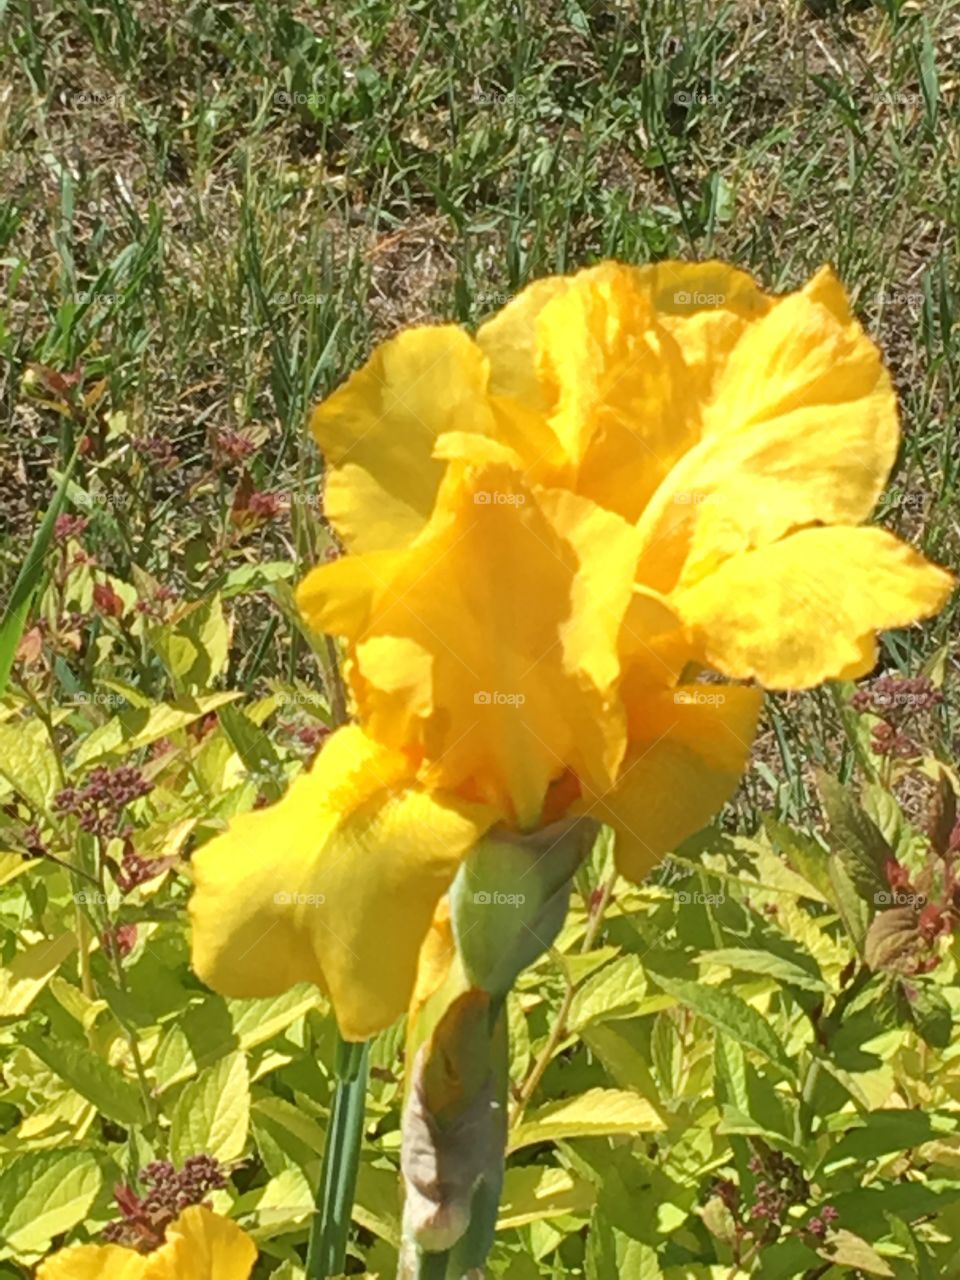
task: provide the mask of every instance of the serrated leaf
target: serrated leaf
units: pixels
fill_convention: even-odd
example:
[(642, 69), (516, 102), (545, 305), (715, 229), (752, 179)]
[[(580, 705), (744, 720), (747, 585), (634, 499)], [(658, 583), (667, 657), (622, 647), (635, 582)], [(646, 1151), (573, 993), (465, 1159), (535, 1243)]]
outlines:
[(588, 1214), (593, 1207), (596, 1197), (595, 1189), (589, 1182), (575, 1177), (565, 1169), (524, 1166), (511, 1168), (506, 1171), (501, 1195), (497, 1230), (504, 1230), (521, 1227), (535, 1221), (566, 1215)]
[(874, 970), (896, 970), (916, 954), (920, 940), (917, 911), (910, 905), (881, 911), (873, 919), (867, 932), (864, 947), (864, 957), (869, 967)]
[(24, 1045), (66, 1084), (83, 1098), (95, 1105), (102, 1114), (124, 1126), (143, 1125), (147, 1118), (138, 1088), (123, 1077), (120, 1072), (79, 1041), (67, 1041), (36, 1034), (21, 1037)]
[(158, 1093), (183, 1082), (237, 1048), (248, 1051), (273, 1038), (311, 1009), (322, 1007), (323, 999), (315, 986), (303, 982), (276, 997), (226, 1000), (212, 994), (190, 1008), (167, 1033), (161, 1042), (154, 1067)]
[(943, 992), (934, 983), (915, 981), (901, 983), (902, 1000), (906, 1013), (921, 1039), (932, 1048), (945, 1049), (950, 1045), (953, 1033), (953, 1016), (951, 1008)]
[(553, 1102), (527, 1113), (523, 1121), (510, 1132), (507, 1149), (513, 1151), (535, 1143), (569, 1138), (663, 1131), (666, 1126), (650, 1103), (635, 1093), (623, 1090), (596, 1088), (576, 1097)]
[(817, 1250), (820, 1257), (836, 1266), (841, 1266), (855, 1269), (872, 1276), (891, 1277), (895, 1274), (887, 1263), (866, 1240), (842, 1227), (833, 1233), (829, 1241)]
[(225, 1163), (238, 1158), (244, 1150), (250, 1123), (250, 1081), (245, 1055), (240, 1051), (224, 1057), (185, 1087), (176, 1104), (171, 1120), (170, 1151), (174, 1163), (181, 1164), (190, 1156), (207, 1152)]
[(47, 1251), (53, 1238), (68, 1231), (84, 1219), (100, 1191), (103, 1175), (95, 1157), (89, 1150), (31, 1152), (18, 1156), (0, 1172), (0, 1237), (5, 1255), (29, 1260)]
[(238, 692), (221, 692), (194, 697), (185, 697), (175, 702), (158, 704), (148, 708), (134, 707), (122, 712), (95, 730), (83, 740), (73, 759), (73, 768), (80, 768), (109, 755), (132, 752), (170, 735), (242, 695)]
[(789, 1077), (796, 1078), (796, 1064), (791, 1060), (784, 1047), (765, 1018), (737, 995), (718, 988), (671, 978), (651, 971), (651, 977), (668, 994), (712, 1024), (716, 1028), (740, 1043), (755, 1050), (782, 1069)]
[(878, 1110), (856, 1118), (857, 1124), (833, 1145), (824, 1157), (821, 1167), (824, 1172), (832, 1172), (845, 1163), (852, 1163), (859, 1168), (864, 1162), (897, 1152), (907, 1151), (933, 1140), (956, 1133), (960, 1124), (960, 1118), (918, 1110), (888, 1108)]
[(53, 938), (27, 944), (21, 943), (21, 948), (6, 967), (0, 967), (0, 1017), (13, 1017), (22, 1015), (28, 1010), (37, 996), (76, 947), (76, 936), (67, 930)]
[(831, 847), (842, 862), (856, 891), (865, 903), (873, 904), (876, 895), (890, 891), (885, 871), (886, 861), (894, 859), (894, 852), (878, 827), (858, 803), (848, 789), (824, 772), (819, 770), (817, 777), (818, 786), (829, 823), (829, 836)]
[(59, 774), (56, 757), (46, 727), (41, 721), (35, 719), (0, 722), (0, 776), (35, 809), (46, 811), (59, 785)]
[(635, 1016), (646, 991), (647, 985), (641, 962), (637, 956), (627, 955), (618, 958), (587, 979), (574, 995), (567, 1023), (570, 1032), (580, 1032), (591, 1023), (599, 1021), (605, 1022)]
[(697, 957), (698, 963), (710, 963), (740, 971), (772, 978), (782, 985), (798, 987), (802, 989), (820, 993), (830, 990), (829, 985), (818, 975), (816, 962), (810, 957), (808, 966), (804, 967), (771, 952), (744, 948), (725, 948), (706, 952)]
[(149, 641), (169, 672), (175, 689), (181, 693), (193, 693), (211, 686), (226, 670), (229, 653), (230, 632), (219, 595), (214, 594), (191, 606), (174, 623), (149, 629)]

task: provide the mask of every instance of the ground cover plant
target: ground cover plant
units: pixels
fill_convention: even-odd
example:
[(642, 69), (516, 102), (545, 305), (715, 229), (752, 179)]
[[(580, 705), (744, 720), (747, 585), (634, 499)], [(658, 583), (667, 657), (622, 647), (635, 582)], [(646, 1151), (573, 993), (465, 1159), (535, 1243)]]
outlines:
[[(0, 1276), (186, 1275), (211, 1248), (223, 1278), (465, 1273), (443, 1233), (411, 1239), (410, 1099), (418, 1046), (434, 1033), (436, 1071), (420, 1091), (433, 1115), (454, 1115), (465, 1062), (500, 1054), (506, 1162), (498, 1198), (466, 1215), (495, 1228), (485, 1267), (491, 1276), (704, 1280), (960, 1275), (956, 857), (960, 854), (956, 593), (885, 619), (875, 662), (768, 685), (749, 767), (728, 803), (685, 804), (692, 827), (631, 870), (607, 812), (571, 854), (569, 906), (508, 973), (480, 973), (504, 1011), (489, 1037), (473, 1003), (452, 1027), (427, 946), (411, 1013), (359, 982), (366, 952), (355, 947), (340, 984), (291, 966), (283, 990), (249, 993), (293, 947), (283, 922), (323, 907), (302, 883), (271, 882), (269, 910), (278, 923), (235, 991), (244, 956), (228, 953), (243, 910), (203, 912), (216, 857), (236, 882), (246, 853), (226, 832), (264, 831), (263, 864), (280, 866), (287, 838), (269, 823), (313, 765), (333, 758), (349, 718), (397, 729), (394, 687), (382, 706), (350, 676), (358, 637), (329, 611), (329, 584), (369, 553), (390, 506), (382, 491), (346, 535), (335, 440), (307, 419), (382, 342), (413, 324), (453, 322), (473, 334), (534, 281), (600, 263), (731, 262), (770, 295), (799, 291), (828, 262), (894, 380), (901, 428), (895, 463), (871, 519), (933, 565), (958, 565), (955, 257), (960, 213), (957, 96), (960, 5), (903, 3), (409, 4), (30, 4), (0, 6), (2, 41), (0, 582)], [(499, 862), (490, 882), (474, 881), (472, 976), (507, 948), (518, 895)], [(676, 715), (706, 715), (755, 689), (710, 681), (682, 687)], [(670, 291), (673, 310), (717, 314), (726, 303), (695, 275)], [(833, 592), (821, 636), (843, 635), (845, 552), (820, 570)], [(479, 651), (498, 660), (522, 622), (515, 599)], [(369, 929), (391, 983), (402, 968), (374, 904)], [(523, 507), (510, 487), (476, 511), (501, 522)], [(449, 584), (482, 577), (489, 549), (478, 541)], [(587, 348), (563, 318), (561, 374)], [(508, 717), (513, 686), (480, 690)], [(711, 511), (693, 491), (684, 519)], [(574, 817), (569, 794), (548, 815)]]

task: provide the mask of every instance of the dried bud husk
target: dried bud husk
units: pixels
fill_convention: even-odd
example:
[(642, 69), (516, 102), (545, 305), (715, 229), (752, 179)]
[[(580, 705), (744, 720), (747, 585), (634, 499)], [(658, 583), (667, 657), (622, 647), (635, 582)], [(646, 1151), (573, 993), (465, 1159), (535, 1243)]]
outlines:
[(470, 1223), (475, 1189), (484, 1178), (499, 1190), (506, 1136), (506, 1118), (501, 1083), (491, 1055), (497, 1038), (491, 1025), (490, 999), (484, 991), (470, 990), (458, 998), (445, 1013), (428, 1044), (421, 1047), (416, 1059), (403, 1122), (402, 1168), (406, 1193), (404, 1235), (408, 1244), (429, 1252), (442, 1252), (452, 1247), (465, 1233)]

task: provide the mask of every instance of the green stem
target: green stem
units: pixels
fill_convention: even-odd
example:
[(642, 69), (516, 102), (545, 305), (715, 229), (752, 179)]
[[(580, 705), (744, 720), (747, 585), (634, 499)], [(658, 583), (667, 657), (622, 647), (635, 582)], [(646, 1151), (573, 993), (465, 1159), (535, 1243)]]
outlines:
[(446, 1280), (450, 1251), (439, 1253), (429, 1253), (418, 1250), (416, 1280)]
[(330, 1123), (316, 1198), (316, 1212), (312, 1220), (306, 1264), (306, 1280), (322, 1280), (343, 1274), (360, 1154), (370, 1044), (349, 1042), (338, 1037), (335, 1062), (336, 1085)]

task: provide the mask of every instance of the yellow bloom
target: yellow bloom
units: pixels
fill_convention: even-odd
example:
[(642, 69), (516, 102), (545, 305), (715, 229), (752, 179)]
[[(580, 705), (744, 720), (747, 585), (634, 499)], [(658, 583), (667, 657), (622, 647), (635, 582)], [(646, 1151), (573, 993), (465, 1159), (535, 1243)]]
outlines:
[[(471, 337), (452, 325), (412, 329), (389, 341), (314, 412), (313, 429), (328, 461), (325, 508), (349, 554), (307, 576), (297, 598), (310, 625), (346, 640), (346, 674), (361, 728), (340, 732), (279, 806), (238, 820), (199, 854), (193, 912), (197, 971), (221, 992), (260, 994), (309, 977), (329, 991), (346, 1035), (369, 1034), (398, 1013), (413, 990), (417, 956), (439, 899), (475, 838), (496, 821), (527, 830), (569, 813), (588, 812), (616, 828), (618, 867), (635, 879), (710, 818), (733, 792), (745, 766), (760, 710), (760, 688), (797, 689), (871, 669), (877, 630), (926, 618), (942, 605), (953, 580), (889, 533), (864, 527), (897, 454), (897, 409), (889, 377), (829, 268), (785, 298), (765, 295), (748, 276), (721, 264), (604, 265), (571, 276), (536, 282)], [(327, 894), (328, 915), (273, 893)], [(701, 670), (755, 683), (754, 687), (697, 683)]]
[(186, 1208), (167, 1229), (165, 1243), (156, 1251), (145, 1255), (118, 1245), (79, 1245), (60, 1250), (41, 1263), (37, 1272), (37, 1280), (248, 1280), (257, 1256), (257, 1250), (250, 1238), (234, 1223), (200, 1206)]
[(416, 979), (417, 955), (438, 903), (465, 853), (496, 817), (482, 809), (426, 792), (417, 782), (405, 756), (376, 743), (354, 725), (332, 734), (310, 770), (298, 777), (280, 803), (235, 818), (228, 831), (203, 847), (193, 860), (196, 889), (191, 901), (194, 969), (209, 986), (226, 995), (269, 996), (300, 982), (313, 981), (331, 995), (344, 1037), (361, 1041), (393, 1021), (408, 1005)]

